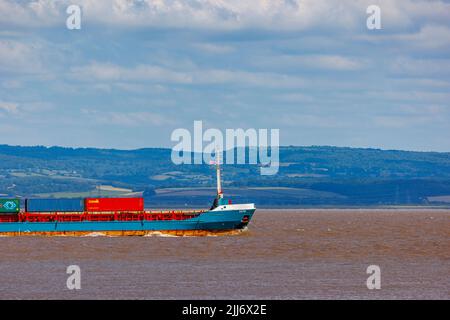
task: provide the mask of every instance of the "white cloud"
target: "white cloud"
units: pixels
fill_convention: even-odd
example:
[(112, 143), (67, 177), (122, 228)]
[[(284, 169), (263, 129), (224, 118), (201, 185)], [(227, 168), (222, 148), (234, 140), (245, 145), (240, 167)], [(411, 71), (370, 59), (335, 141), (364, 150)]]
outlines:
[(111, 112), (109, 116), (108, 122), (118, 125), (125, 125), (129, 126), (144, 125), (160, 126), (173, 125), (175, 122), (173, 118), (165, 116), (160, 114), (148, 112), (135, 112), (127, 113), (115, 112)]
[(316, 69), (336, 71), (351, 71), (363, 69), (367, 66), (368, 62), (364, 58), (358, 57), (348, 57), (340, 55), (330, 55), (320, 54), (318, 55), (276, 55), (265, 57), (254, 58), (251, 63), (264, 68), (285, 68), (290, 69), (294, 68), (311, 69)]
[(301, 87), (305, 85), (305, 81), (302, 77), (288, 75), (284, 74), (264, 72), (254, 72), (234, 70), (214, 69), (207, 69), (205, 70), (196, 70), (193, 74), (194, 83), (201, 84), (234, 84), (261, 87), (279, 87), (290, 88)]
[(314, 99), (312, 96), (300, 93), (290, 93), (286, 94), (278, 95), (277, 100), (284, 102), (293, 103), (310, 103), (314, 101)]
[(336, 70), (357, 70), (362, 68), (364, 63), (360, 58), (353, 58), (353, 59), (342, 56), (334, 55), (320, 55), (316, 56), (309, 56), (304, 57), (303, 63), (306, 65), (314, 65), (320, 68)]
[(192, 81), (191, 77), (187, 74), (152, 65), (140, 65), (133, 68), (127, 68), (112, 64), (94, 62), (86, 66), (78, 67), (72, 67), (70, 75), (77, 80), (90, 81), (94, 81), (98, 80), (103, 81), (150, 81), (176, 83), (191, 83)]
[(0, 25), (14, 25), (28, 27), (36, 27), (41, 26), (46, 27), (55, 25), (60, 23), (61, 14), (65, 12), (66, 4), (70, 1), (61, 1), (59, 2), (51, 0), (31, 0), (20, 2), (12, 0), (0, 0), (0, 14), (2, 18)]
[(450, 50), (450, 27), (445, 25), (429, 24), (421, 27), (420, 30), (411, 32), (404, 32), (392, 34), (375, 34), (356, 36), (355, 39), (363, 40), (375, 43), (380, 43), (395, 44), (396, 49), (403, 47), (407, 50), (414, 49), (422, 49), (428, 52), (431, 50), (445, 49)]
[(17, 114), (19, 110), (18, 108), (18, 104), (16, 103), (6, 102), (0, 101), (0, 111), (3, 111), (10, 114)]
[(392, 35), (392, 39), (397, 40), (406, 41), (410, 46), (426, 49), (438, 49), (445, 48), (450, 49), (450, 28), (446, 26), (438, 25), (425, 25), (419, 32), (412, 34), (404, 34), (393, 36)]
[(450, 59), (415, 59), (407, 57), (399, 57), (390, 62), (389, 68), (392, 73), (402, 75), (417, 76), (421, 77), (428, 76), (447, 76), (450, 72)]
[[(161, 123), (170, 126), (174, 118), (208, 117), (212, 106), (218, 105), (224, 122), (236, 125), (244, 118), (260, 127), (261, 121), (270, 125), (278, 122), (286, 127), (286, 135), (299, 135), (298, 127), (328, 129), (330, 142), (344, 132), (353, 137), (350, 130), (340, 130), (359, 126), (388, 127), (405, 126), (412, 137), (415, 133), (413, 124), (429, 124), (428, 137), (434, 138), (433, 125), (448, 119), (450, 60), (445, 57), (450, 48), (450, 5), (448, 1), (401, 0), (300, 0), (76, 0), (83, 8), (82, 31), (65, 31), (66, 5), (74, 2), (67, 0), (26, 1), (0, 0), (0, 95), (4, 101), (15, 101), (20, 103), (0, 102), (0, 116), (19, 118), (31, 128), (57, 121), (61, 127), (68, 123), (74, 128), (92, 128), (92, 138), (98, 125), (105, 125), (104, 136), (112, 136), (121, 125), (135, 129), (156, 127), (156, 133), (162, 130)], [(365, 26), (367, 4), (379, 4), (382, 10), (382, 31), (368, 31)], [(77, 117), (83, 107), (92, 103), (103, 109), (96, 114), (85, 112)], [(80, 141), (90, 141), (89, 131), (69, 130)], [(42, 110), (47, 109), (37, 101), (49, 101), (54, 109), (49, 115), (52, 119), (43, 116)], [(276, 119), (271, 115), (276, 107), (287, 111)], [(80, 131), (85, 132), (84, 138), (78, 137)], [(107, 129), (109, 124), (114, 124), (114, 130)]]
[(42, 65), (38, 56), (39, 56), (40, 47), (36, 44), (31, 44), (13, 40), (0, 40), (0, 71), (7, 72), (12, 72), (17, 73), (17, 72), (30, 74), (35, 73), (42, 71)]
[(197, 43), (193, 45), (193, 46), (203, 52), (205, 52), (213, 54), (224, 54), (231, 53), (235, 51), (234, 47), (227, 45), (216, 44), (208, 43)]
[(236, 70), (212, 69), (200, 69), (196, 67), (193, 69), (178, 71), (171, 70), (153, 65), (140, 65), (135, 67), (127, 68), (112, 64), (107, 64), (94, 62), (86, 66), (76, 67), (71, 68), (70, 78), (86, 82), (98, 81), (111, 82), (136, 81), (143, 81), (159, 83), (189, 84), (196, 85), (229, 84), (236, 84), (252, 86), (269, 87), (297, 87), (305, 85), (304, 79), (300, 77), (274, 73), (258, 72), (252, 72)]
[(104, 125), (111, 125), (132, 127), (143, 126), (147, 125), (150, 126), (154, 126), (158, 127), (172, 125), (176, 124), (176, 120), (172, 117), (163, 115), (159, 113), (144, 111), (122, 112), (113, 111), (109, 112), (101, 112), (95, 109), (87, 109), (85, 108), (80, 111), (88, 120), (93, 123)]
[(290, 114), (284, 114), (277, 119), (277, 125), (292, 127), (302, 127), (325, 128), (343, 128), (351, 125), (348, 120), (344, 120), (340, 117), (337, 117), (332, 115), (304, 114), (292, 113)]
[[(216, 29), (232, 29), (250, 27), (281, 30), (292, 29), (298, 30), (314, 27), (321, 28), (326, 27), (330, 29), (353, 28), (359, 24), (365, 23), (367, 6), (374, 4), (373, 0), (343, 0), (337, 1), (321, 0), (139, 0), (78, 0), (77, 4), (81, 5), (83, 12), (83, 19), (91, 23), (114, 25), (171, 27), (188, 27)], [(0, 0), (0, 12), (5, 23), (12, 25), (28, 26), (45, 25), (56, 25), (63, 26), (66, 18), (65, 8), (74, 1), (68, 0), (55, 1), (51, 0), (30, 0), (18, 3), (13, 0)], [(374, 1), (382, 8), (383, 24), (392, 28), (410, 26), (413, 22), (431, 18), (440, 21), (448, 21), (450, 14), (450, 4), (444, 1), (408, 0), (397, 1), (385, 0)]]
[(440, 117), (434, 114), (426, 115), (422, 114), (415, 116), (393, 115), (381, 115), (373, 117), (372, 122), (376, 125), (380, 127), (393, 128), (400, 128), (413, 127), (425, 125), (435, 125), (440, 122), (441, 123), (446, 123), (446, 121)]

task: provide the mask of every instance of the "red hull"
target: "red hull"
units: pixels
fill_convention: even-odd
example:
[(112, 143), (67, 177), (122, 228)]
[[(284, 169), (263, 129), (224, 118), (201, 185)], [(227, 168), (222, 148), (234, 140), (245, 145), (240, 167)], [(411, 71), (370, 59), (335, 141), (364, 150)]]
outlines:
[(70, 222), (93, 221), (154, 221), (181, 220), (185, 220), (194, 218), (205, 212), (204, 210), (197, 211), (152, 211), (130, 212), (100, 213), (91, 213), (87, 212), (81, 213), (31, 213), (25, 212), (14, 215), (0, 215), (0, 223), (5, 222)]

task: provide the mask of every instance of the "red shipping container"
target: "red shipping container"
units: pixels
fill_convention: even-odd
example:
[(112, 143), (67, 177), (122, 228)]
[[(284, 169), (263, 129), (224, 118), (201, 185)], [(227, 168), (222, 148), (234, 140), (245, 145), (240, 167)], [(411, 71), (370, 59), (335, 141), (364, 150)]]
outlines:
[(130, 211), (144, 211), (144, 198), (86, 198), (85, 201), (85, 207), (86, 211), (91, 212), (107, 212)]

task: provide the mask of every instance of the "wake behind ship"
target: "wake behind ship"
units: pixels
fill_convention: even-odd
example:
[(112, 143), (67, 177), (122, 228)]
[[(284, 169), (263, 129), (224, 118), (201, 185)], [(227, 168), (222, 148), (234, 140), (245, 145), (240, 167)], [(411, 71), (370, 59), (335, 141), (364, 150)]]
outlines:
[(181, 236), (186, 235), (233, 234), (241, 231), (248, 225), (256, 209), (254, 204), (232, 204), (224, 198), (221, 186), (221, 174), (219, 162), (217, 166), (217, 195), (210, 210), (145, 210), (144, 198), (97, 198), (75, 199), (25, 199), (25, 209), (20, 211), (20, 199), (0, 199), (0, 235), (12, 236), (35, 235), (59, 235), (76, 236), (94, 234), (121, 236), (135, 235), (142, 236), (156, 233), (169, 234)]

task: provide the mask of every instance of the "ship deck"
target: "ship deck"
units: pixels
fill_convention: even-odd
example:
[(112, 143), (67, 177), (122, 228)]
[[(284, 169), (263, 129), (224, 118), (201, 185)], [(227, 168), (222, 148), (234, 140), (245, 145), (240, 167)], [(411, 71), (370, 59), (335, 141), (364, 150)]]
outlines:
[(16, 214), (0, 215), (0, 223), (11, 222), (65, 222), (100, 221), (104, 222), (111, 221), (157, 221), (180, 220), (185, 220), (197, 217), (201, 214), (207, 212), (207, 210), (149, 210), (151, 211), (133, 212), (57, 212), (47, 213), (23, 212)]

